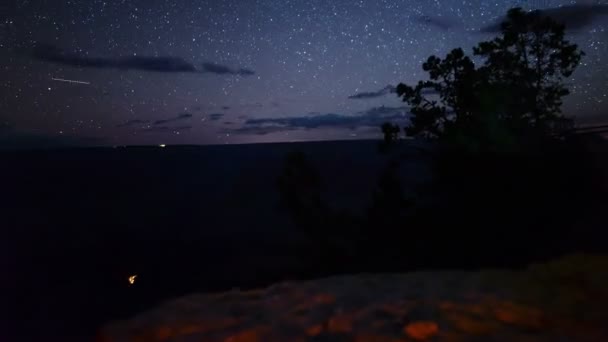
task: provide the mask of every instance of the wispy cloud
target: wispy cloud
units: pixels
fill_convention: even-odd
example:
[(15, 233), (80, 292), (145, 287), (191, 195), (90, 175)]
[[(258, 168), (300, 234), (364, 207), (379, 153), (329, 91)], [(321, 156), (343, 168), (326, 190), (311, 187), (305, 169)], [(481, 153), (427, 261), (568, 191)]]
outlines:
[(381, 97), (396, 92), (396, 87), (392, 85), (387, 85), (387, 86), (377, 91), (365, 92), (360, 92), (355, 94), (348, 97), (350, 99), (369, 99)]
[(31, 56), (35, 59), (48, 62), (82, 68), (115, 69), (123, 69), (173, 73), (210, 73), (222, 75), (227, 74), (245, 76), (249, 76), (255, 73), (251, 70), (242, 68), (234, 70), (226, 66), (213, 63), (203, 63), (200, 70), (193, 64), (179, 57), (167, 56), (135, 56), (110, 58), (94, 57), (69, 52), (53, 45), (47, 44), (38, 44), (31, 52)]
[(264, 105), (260, 102), (257, 102), (253, 103), (246, 103), (238, 104), (238, 107), (244, 110), (251, 110), (260, 109), (264, 107)]
[(458, 26), (458, 23), (454, 19), (442, 16), (423, 15), (419, 15), (414, 17), (414, 21), (421, 24), (432, 27), (442, 30), (446, 31)]
[(229, 131), (233, 133), (244, 134), (253, 134), (262, 135), (282, 131), (298, 130), (302, 129), (306, 130), (324, 128), (337, 128), (354, 130), (363, 127), (376, 127), (387, 121), (397, 121), (406, 119), (409, 112), (409, 107), (382, 107), (374, 107), (362, 112), (351, 115), (331, 113), (320, 114), (314, 113), (306, 115), (290, 117), (266, 118), (251, 118), (245, 121), (244, 126)]
[[(549, 17), (565, 25), (567, 30), (578, 30), (586, 27), (594, 23), (597, 18), (608, 15), (608, 5), (598, 4), (576, 4), (544, 9), (540, 9), (533, 11)], [(488, 25), (481, 28), (481, 32), (488, 33), (496, 33), (501, 31), (501, 24), (505, 21), (506, 17), (501, 17), (496, 21)]]
[(144, 128), (140, 130), (140, 132), (149, 133), (167, 133), (180, 132), (192, 129), (194, 127), (190, 125), (183, 125), (181, 126), (153, 126)]
[(189, 113), (182, 113), (174, 117), (168, 118), (166, 119), (162, 119), (154, 121), (153, 125), (158, 125), (187, 120), (193, 117), (193, 114)]
[(223, 75), (227, 74), (229, 75), (250, 76), (255, 74), (255, 72), (251, 70), (245, 68), (233, 69), (227, 66), (208, 62), (202, 64), (203, 70), (201, 71), (205, 72)]
[(421, 94), (424, 95), (438, 95), (439, 93), (436, 89), (430, 88), (424, 88), (421, 90)]
[(77, 67), (88, 68), (108, 68), (129, 69), (160, 72), (198, 72), (194, 65), (178, 57), (157, 57), (137, 56), (114, 58), (100, 58), (85, 56), (65, 51), (54, 45), (40, 44), (33, 49), (32, 53), (32, 57), (39, 60)]
[(246, 125), (235, 129), (230, 128), (223, 131), (226, 133), (246, 135), (264, 135), (292, 130), (281, 126), (275, 126), (269, 125), (271, 126), (250, 125)]
[(137, 125), (144, 125), (150, 123), (150, 120), (134, 119), (133, 120), (129, 120), (123, 123), (117, 125), (115, 126), (119, 128), (126, 127), (131, 127)]
[(373, 125), (381, 121), (396, 119), (394, 120), (402, 119), (406, 118), (409, 113), (410, 108), (406, 106), (395, 107), (383, 106), (373, 107), (365, 111), (359, 112), (359, 116), (360, 115), (368, 119), (364, 121)]
[[(387, 85), (387, 86), (377, 91), (363, 92), (357, 93), (348, 97), (350, 99), (372, 99), (382, 97), (389, 94), (396, 94), (396, 87), (392, 85)], [(435, 95), (439, 93), (436, 90), (428, 88), (424, 88), (421, 93), (424, 95)]]
[(209, 114), (209, 116), (210, 120), (215, 121), (217, 121), (223, 117), (225, 115), (222, 113), (211, 113), (213, 114)]
[(153, 121), (145, 119), (135, 119), (129, 120), (116, 126), (120, 128), (133, 127), (137, 127), (139, 132), (158, 132), (179, 131), (186, 130), (192, 128), (192, 126), (186, 125), (172, 127), (167, 125), (167, 124), (179, 122), (187, 120), (193, 117), (193, 114), (189, 113), (181, 113), (174, 117), (169, 118), (165, 119), (160, 119)]

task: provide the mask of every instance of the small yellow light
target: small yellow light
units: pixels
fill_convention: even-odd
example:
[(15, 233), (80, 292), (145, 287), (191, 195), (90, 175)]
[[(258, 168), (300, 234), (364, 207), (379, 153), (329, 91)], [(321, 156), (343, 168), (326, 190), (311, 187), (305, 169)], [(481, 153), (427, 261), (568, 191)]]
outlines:
[(128, 277), (128, 281), (130, 285), (133, 285), (134, 284), (137, 277), (137, 275), (132, 275)]

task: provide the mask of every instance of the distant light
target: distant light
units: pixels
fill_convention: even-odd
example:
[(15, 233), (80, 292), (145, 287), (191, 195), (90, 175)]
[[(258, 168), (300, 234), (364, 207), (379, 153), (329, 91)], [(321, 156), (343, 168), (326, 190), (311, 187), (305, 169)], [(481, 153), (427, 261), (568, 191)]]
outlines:
[(160, 144), (159, 147), (164, 148), (166, 147), (166, 144)]
[(128, 277), (128, 281), (130, 285), (133, 285), (134, 284), (137, 277), (137, 275), (132, 275)]

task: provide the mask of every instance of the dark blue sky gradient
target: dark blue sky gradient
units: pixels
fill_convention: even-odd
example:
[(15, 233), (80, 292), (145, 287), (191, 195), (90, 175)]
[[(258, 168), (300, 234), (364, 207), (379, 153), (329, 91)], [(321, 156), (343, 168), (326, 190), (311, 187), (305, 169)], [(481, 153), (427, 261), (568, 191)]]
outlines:
[(294, 0), (211, 1), (125, 0), (58, 1), (23, 0), (0, 4), (0, 144), (20, 144), (28, 139), (46, 144), (63, 140), (78, 144), (210, 144), (364, 138), (379, 136), (377, 125), (385, 119), (407, 123), (407, 110), (391, 90), (399, 82), (413, 83), (425, 77), (420, 65), (431, 54), (442, 56), (454, 47), (463, 47), (468, 53), (476, 42), (493, 38), (492, 25), (511, 7), (519, 5), (527, 9), (550, 9), (564, 18), (573, 18), (568, 38), (579, 44), (587, 54), (582, 65), (569, 82), (574, 93), (565, 100), (564, 111), (584, 121), (602, 121), (602, 115), (607, 113), (608, 65), (604, 59), (608, 52), (608, 19), (607, 2), (581, 1), (571, 8), (572, 1), (354, 0), (314, 1)]

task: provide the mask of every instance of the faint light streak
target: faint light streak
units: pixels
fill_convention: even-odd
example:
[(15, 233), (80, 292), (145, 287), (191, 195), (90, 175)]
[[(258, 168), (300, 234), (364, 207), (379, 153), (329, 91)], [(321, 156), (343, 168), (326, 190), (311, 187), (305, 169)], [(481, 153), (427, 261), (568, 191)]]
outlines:
[(166, 146), (166, 144), (159, 144), (160, 149), (161, 148), (165, 148)]
[(89, 85), (92, 83), (85, 81), (71, 80), (67, 79), (57, 78), (52, 78), (53, 81), (66, 82), (64, 83), (80, 84)]

